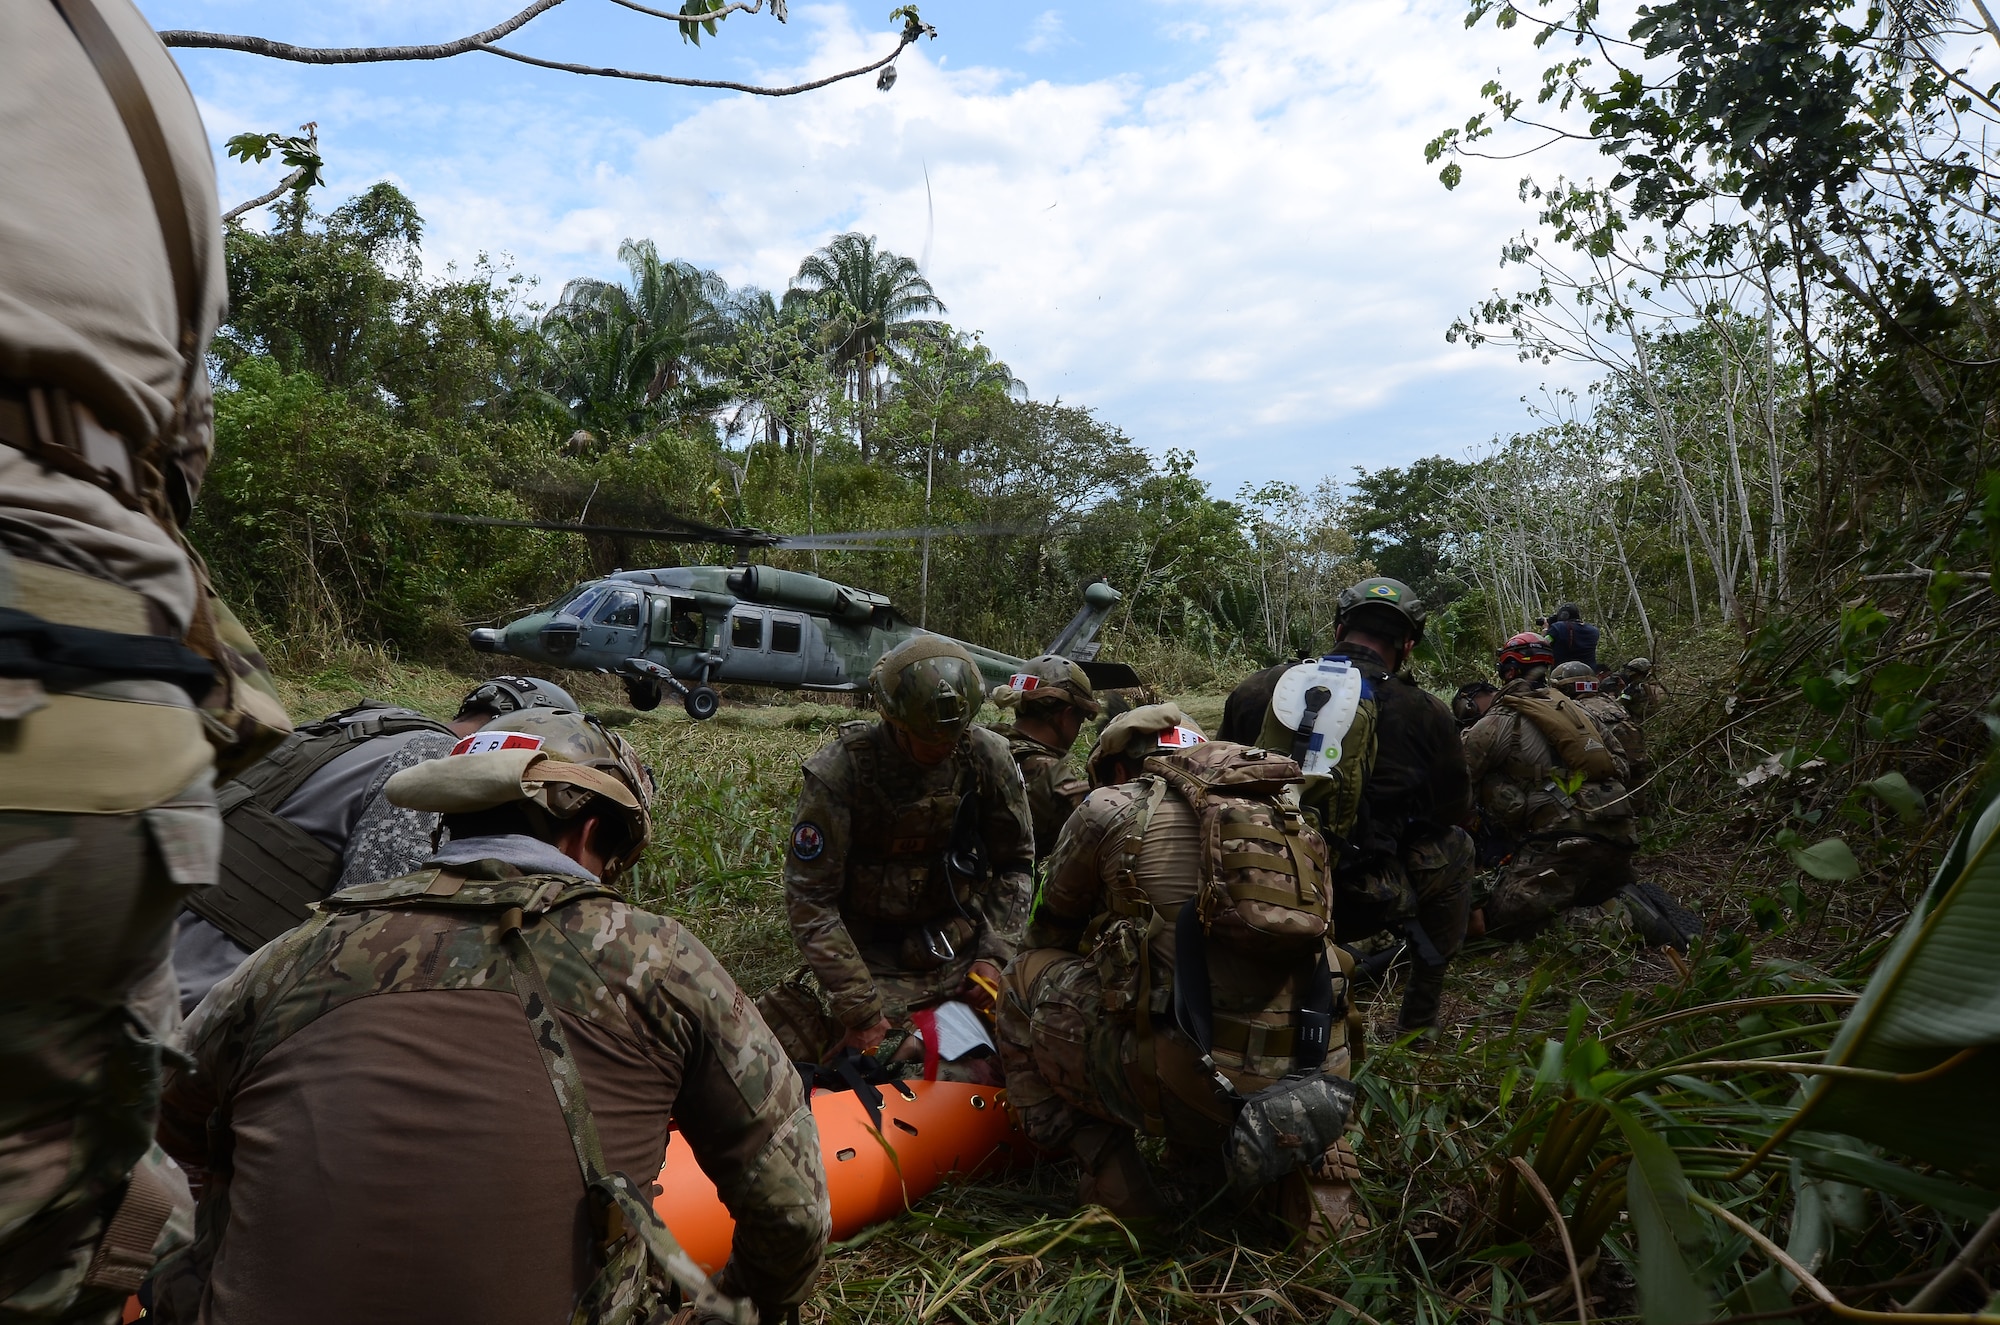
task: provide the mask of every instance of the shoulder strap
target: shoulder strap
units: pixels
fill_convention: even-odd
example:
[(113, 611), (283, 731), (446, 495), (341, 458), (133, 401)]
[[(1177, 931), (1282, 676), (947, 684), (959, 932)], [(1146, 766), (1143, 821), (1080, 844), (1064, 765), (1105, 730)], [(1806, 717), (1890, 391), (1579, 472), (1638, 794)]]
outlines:
[(1140, 851), (1151, 821), (1168, 792), (1167, 780), (1154, 774), (1143, 780), (1151, 785), (1137, 813), (1129, 822), (1122, 846), (1119, 869), (1108, 899), (1110, 909), (1121, 914), (1142, 915), (1152, 911), (1152, 904), (1138, 884), (1136, 874)]
[(655, 1265), (683, 1291), (698, 1310), (743, 1325), (755, 1325), (756, 1311), (748, 1301), (725, 1297), (680, 1245), (650, 1206), (639, 1197), (627, 1175), (607, 1173), (601, 1144), (580, 1072), (541, 971), (522, 931), (523, 913), (517, 906), (504, 911), (500, 923), (511, 966), (512, 981), (567, 1126), (588, 1196), (608, 1207), (604, 1241), (607, 1245), (628, 1232), (638, 1239)]
[(199, 340), (201, 286), (192, 231), (178, 174), (156, 111), (130, 58), (92, 0), (52, 0), (92, 62), (114, 104), (136, 154), (150, 193), (169, 263), (180, 319), (179, 348), (186, 366), (176, 413), (181, 409), (201, 363)]

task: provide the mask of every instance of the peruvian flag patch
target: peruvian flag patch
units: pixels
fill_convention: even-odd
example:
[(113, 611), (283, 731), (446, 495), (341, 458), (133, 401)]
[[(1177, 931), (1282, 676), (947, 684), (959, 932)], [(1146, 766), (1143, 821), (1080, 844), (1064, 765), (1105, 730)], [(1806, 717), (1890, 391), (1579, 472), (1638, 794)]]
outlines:
[(1207, 738), (1192, 730), (1178, 725), (1162, 732), (1159, 738), (1159, 745), (1164, 748), (1186, 748), (1205, 743)]
[(1037, 689), (1041, 683), (1039, 678), (1031, 674), (1017, 673), (1011, 676), (1009, 682), (1010, 687), (1018, 692), (1027, 692)]
[(477, 732), (460, 740), (451, 751), (452, 756), (508, 750), (541, 750), (545, 744), (543, 738), (528, 734), (509, 732)]

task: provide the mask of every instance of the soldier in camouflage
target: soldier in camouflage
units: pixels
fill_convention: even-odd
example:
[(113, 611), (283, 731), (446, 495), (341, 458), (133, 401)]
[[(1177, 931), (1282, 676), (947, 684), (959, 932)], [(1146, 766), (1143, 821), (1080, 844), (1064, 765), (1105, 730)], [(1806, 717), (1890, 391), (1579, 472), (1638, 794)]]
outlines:
[[(347, 1324), (367, 1320), (478, 1320), (492, 1325), (655, 1320), (671, 1281), (710, 1316), (777, 1319), (811, 1290), (831, 1224), (823, 1166), (799, 1077), (751, 1005), (703, 945), (676, 922), (628, 905), (614, 886), (648, 843), (651, 779), (627, 745), (589, 718), (531, 709), (487, 748), (421, 764), (391, 779), (389, 798), (411, 810), (442, 814), (449, 841), (415, 874), (337, 892), (314, 919), (267, 946), (213, 992), (182, 1030), (192, 1067), (167, 1074), (160, 1135), (171, 1152), (204, 1177), (195, 1248), (155, 1278), (155, 1316), (168, 1321)], [(673, 1121), (735, 1219), (733, 1255), (712, 1282), (692, 1264), (648, 1208)]]
[[(1344, 983), (1326, 922), (1332, 912), (1326, 845), (1273, 788), (1297, 785), (1299, 767), (1285, 757), (1228, 743), (1209, 744), (1177, 705), (1159, 703), (1113, 718), (1089, 756), (1093, 791), (1065, 828), (1039, 890), (1022, 952), (1007, 972), (998, 1028), (1011, 1099), (1029, 1135), (1041, 1146), (1079, 1159), (1078, 1200), (1139, 1220), (1166, 1210), (1135, 1142), (1136, 1132), (1169, 1140), (1169, 1166), (1191, 1187), (1220, 1181), (1225, 1149), (1243, 1099), (1293, 1074), (1345, 1078), (1349, 1064)], [(1202, 893), (1207, 882), (1224, 878), (1269, 897), (1297, 896), (1319, 918), (1318, 935), (1287, 944), (1223, 924), (1230, 903)], [(1210, 792), (1249, 789), (1218, 812), (1215, 840), (1187, 791), (1205, 780)], [(1351, 1163), (1352, 1153), (1335, 1148), (1339, 1128), (1303, 1161), (1337, 1187), (1347, 1175), (1324, 1166)], [(1312, 1003), (1315, 972), (1330, 985), (1317, 1029), (1308, 1036), (1296, 1009)], [(1210, 1043), (1197, 1046), (1182, 1008), (1205, 1004)], [(1346, 1193), (1324, 1192), (1330, 1217)], [(1231, 1094), (1216, 1090), (1218, 1070)]]
[(991, 696), (996, 706), (1016, 712), (1015, 723), (991, 729), (1005, 738), (1025, 783), (1033, 826), (1037, 861), (1046, 859), (1067, 820), (1088, 793), (1089, 785), (1069, 755), (1085, 723), (1101, 711), (1088, 677), (1076, 663), (1056, 655), (1043, 655), (1030, 661), (1004, 685), (995, 688)]
[(842, 1047), (872, 1053), (919, 1008), (957, 998), (990, 1016), (1002, 968), (1016, 951), (1029, 900), (1035, 846), (1024, 786), (1003, 738), (973, 723), (982, 698), (979, 669), (961, 646), (938, 635), (916, 635), (882, 656), (870, 676), (880, 720), (843, 724), (836, 738), (808, 760), (783, 870), (790, 926), (809, 972), (760, 996), (760, 1007), (794, 1059), (821, 1062)]
[[(1634, 882), (1632, 859), (1638, 843), (1632, 799), (1622, 780), (1629, 771), (1615, 750), (1611, 751), (1611, 777), (1587, 778), (1567, 766), (1552, 738), (1528, 715), (1559, 697), (1546, 685), (1553, 658), (1546, 640), (1530, 631), (1511, 638), (1499, 651), (1497, 671), (1503, 683), (1490, 710), (1463, 737), (1484, 830), (1498, 835), (1508, 855), (1477, 924), (1492, 936), (1516, 940), (1534, 934), (1566, 909), (1603, 903)], [(1607, 751), (1610, 744), (1585, 714), (1588, 733)]]
[(220, 834), (214, 791), (217, 746), (252, 702), (271, 728), (286, 725), (274, 692), (248, 699), (250, 661), (224, 652), (256, 652), (212, 599), (182, 534), (212, 448), (212, 407), (204, 353), (227, 296), (210, 139), (173, 60), (131, 0), (0, 4), (0, 359), (0, 1321), (111, 1322), (158, 1253), (186, 1240), (191, 1206), (184, 1177), (152, 1143), (162, 1040), (179, 1020), (169, 956), (174, 917), (189, 892), (214, 883)]
[[(1365, 677), (1363, 699), (1342, 744), (1348, 748), (1332, 778), (1308, 777), (1301, 799), (1336, 846), (1337, 927), (1344, 945), (1387, 933), (1405, 941), (1412, 961), (1398, 1017), (1398, 1033), (1431, 1030), (1438, 1022), (1448, 970), (1462, 946), (1469, 922), (1476, 847), (1464, 825), (1472, 813), (1470, 783), (1452, 709), (1420, 686), (1405, 669), (1422, 637), (1428, 611), (1407, 584), (1386, 577), (1371, 577), (1345, 589), (1339, 597), (1335, 644), (1328, 658), (1344, 658)], [(1279, 719), (1269, 700), (1288, 665), (1257, 673), (1236, 688), (1223, 738), (1300, 752), (1299, 735)], [(1475, 693), (1463, 691), (1469, 709), (1478, 703)]]
[(1632, 658), (1620, 668), (1616, 680), (1616, 697), (1623, 703), (1634, 720), (1642, 724), (1664, 704), (1667, 696), (1665, 688), (1653, 679), (1654, 665), (1647, 657)]
[(1624, 762), (1629, 776), (1624, 780), (1633, 792), (1635, 806), (1643, 810), (1643, 784), (1650, 778), (1652, 769), (1641, 726), (1623, 704), (1605, 688), (1594, 668), (1580, 661), (1558, 663), (1549, 673), (1549, 686), (1572, 699), (1597, 725), (1607, 744)]

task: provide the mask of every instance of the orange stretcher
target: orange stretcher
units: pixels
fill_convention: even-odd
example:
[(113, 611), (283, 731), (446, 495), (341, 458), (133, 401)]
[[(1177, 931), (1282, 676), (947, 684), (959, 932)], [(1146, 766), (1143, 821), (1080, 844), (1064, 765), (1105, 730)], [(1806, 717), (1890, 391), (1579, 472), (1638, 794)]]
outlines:
[[(950, 1176), (973, 1177), (1031, 1158), (1033, 1150), (998, 1087), (920, 1080), (882, 1085), (882, 1129), (877, 1133), (861, 1100), (852, 1091), (816, 1091), (811, 1105), (820, 1136), (829, 1188), (834, 1241), (844, 1240), (872, 1224), (896, 1217)], [(686, 1144), (669, 1145), (654, 1209), (692, 1258), (712, 1274), (725, 1264), (732, 1244), (733, 1221)]]

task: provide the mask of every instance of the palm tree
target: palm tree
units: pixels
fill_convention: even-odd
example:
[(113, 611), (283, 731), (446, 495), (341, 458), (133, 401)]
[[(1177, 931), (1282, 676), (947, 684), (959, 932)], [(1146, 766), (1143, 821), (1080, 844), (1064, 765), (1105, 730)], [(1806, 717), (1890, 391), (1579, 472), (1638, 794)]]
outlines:
[(552, 373), (550, 392), (579, 427), (614, 432), (638, 431), (678, 398), (695, 378), (697, 351), (726, 337), (730, 328), (723, 308), (729, 294), (726, 283), (715, 273), (678, 260), (662, 260), (652, 240), (625, 240), (618, 250), (630, 276), (624, 285), (584, 277), (568, 282), (542, 324), (551, 349)]
[(878, 248), (875, 236), (849, 232), (837, 236), (803, 260), (785, 298), (788, 305), (804, 300), (827, 300), (830, 312), (822, 331), (851, 384), (860, 420), (860, 442), (863, 461), (869, 456), (868, 420), (881, 395), (880, 373), (886, 347), (926, 321), (918, 315), (946, 312), (946, 308), (914, 260)]

